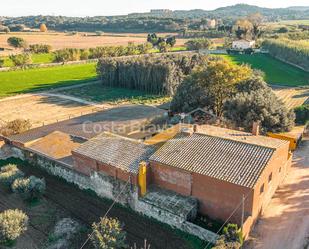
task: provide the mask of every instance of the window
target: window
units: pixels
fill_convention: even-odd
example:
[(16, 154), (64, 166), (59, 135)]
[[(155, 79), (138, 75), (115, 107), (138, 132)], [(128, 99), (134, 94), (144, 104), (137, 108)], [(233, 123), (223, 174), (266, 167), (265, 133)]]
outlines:
[(261, 195), (264, 191), (264, 183), (260, 188), (260, 193)]
[(268, 182), (271, 182), (272, 180), (272, 173), (271, 173), (268, 178)]
[(279, 169), (279, 173), (281, 173), (281, 166)]

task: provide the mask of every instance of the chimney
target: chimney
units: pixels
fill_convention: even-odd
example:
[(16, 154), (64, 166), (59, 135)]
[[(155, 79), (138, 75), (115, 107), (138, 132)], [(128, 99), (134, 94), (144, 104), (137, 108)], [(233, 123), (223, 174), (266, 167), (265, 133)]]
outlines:
[(252, 130), (252, 135), (257, 136), (259, 135), (260, 131), (260, 122), (259, 121), (255, 121), (254, 123), (253, 121)]
[(193, 133), (196, 133), (198, 128), (197, 124), (194, 124), (193, 127)]

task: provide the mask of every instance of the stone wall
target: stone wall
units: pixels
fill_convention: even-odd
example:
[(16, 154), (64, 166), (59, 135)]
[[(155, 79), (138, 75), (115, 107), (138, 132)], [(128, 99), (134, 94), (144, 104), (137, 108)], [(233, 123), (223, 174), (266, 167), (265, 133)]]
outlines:
[[(76, 184), (81, 189), (88, 189), (93, 191), (100, 197), (116, 200), (117, 202), (130, 208), (137, 212), (157, 220), (168, 225), (204, 240), (214, 242), (218, 236), (214, 233), (187, 221), (192, 215), (195, 216), (197, 209), (197, 205), (195, 210), (191, 210), (188, 216), (177, 214), (177, 210), (167, 210), (144, 200), (138, 197), (138, 188), (133, 184), (129, 184), (125, 189), (126, 182), (119, 180), (100, 172), (91, 172), (89, 176), (83, 174), (78, 172), (69, 166), (42, 155), (37, 154), (24, 149), (17, 148), (12, 146), (11, 148), (12, 156), (25, 160), (44, 169), (50, 174), (61, 178), (70, 183)], [(118, 195), (124, 188), (125, 190), (122, 195)]]

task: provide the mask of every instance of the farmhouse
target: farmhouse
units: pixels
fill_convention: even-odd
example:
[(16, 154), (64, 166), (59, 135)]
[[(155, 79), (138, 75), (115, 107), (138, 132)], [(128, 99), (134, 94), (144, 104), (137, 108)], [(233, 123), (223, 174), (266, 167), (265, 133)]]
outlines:
[[(288, 141), (262, 136), (258, 132), (258, 124), (254, 125), (251, 133), (234, 130), (208, 125), (190, 125), (178, 124), (144, 141), (140, 141), (105, 130), (98, 134), (94, 133), (87, 134), (81, 127), (81, 122), (78, 118), (60, 123), (34, 129), (22, 134), (7, 138), (7, 143), (13, 145), (16, 155), (39, 165), (43, 167), (51, 173), (76, 184), (82, 188), (91, 189), (101, 196), (116, 200), (129, 206), (133, 209), (203, 238), (212, 241), (217, 237), (207, 230), (197, 233), (201, 229), (189, 221), (195, 219), (197, 212), (215, 219), (224, 220), (228, 218), (233, 214), (230, 221), (243, 226), (243, 233), (247, 237), (253, 224), (269, 202), (291, 166), (291, 155)], [(115, 120), (114, 115), (100, 114), (92, 115), (86, 119), (93, 118), (94, 122), (85, 128), (93, 128), (95, 123), (99, 123), (105, 127), (109, 127)], [(158, 114), (156, 110), (149, 108), (135, 117), (141, 120), (151, 113)], [(117, 199), (117, 194), (126, 183), (130, 184), (130, 188), (121, 199)], [(126, 117), (121, 121), (122, 125), (127, 123), (133, 115), (129, 106), (125, 108)]]
[(255, 46), (255, 42), (254, 40), (250, 40), (242, 39), (240, 40), (236, 40), (232, 42), (232, 48), (234, 49), (238, 49), (242, 50), (250, 48), (253, 48)]

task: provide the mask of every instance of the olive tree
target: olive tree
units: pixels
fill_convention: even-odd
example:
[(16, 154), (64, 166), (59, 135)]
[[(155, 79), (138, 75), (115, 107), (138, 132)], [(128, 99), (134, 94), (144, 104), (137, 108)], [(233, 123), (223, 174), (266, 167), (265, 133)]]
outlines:
[(27, 43), (26, 40), (22, 39), (24, 38), (18, 37), (9, 37), (7, 41), (9, 45), (15, 48), (25, 48), (27, 47)]
[(123, 227), (119, 221), (119, 220), (111, 218), (103, 217), (105, 218), (101, 218), (99, 222), (92, 225), (93, 233), (91, 237), (91, 240), (93, 245), (95, 249), (116, 249), (127, 248), (126, 239), (126, 234), (123, 230)]
[(46, 184), (44, 179), (41, 179), (34, 176), (30, 176), (29, 178), (22, 178), (16, 179), (13, 183), (11, 187), (13, 192), (16, 193), (20, 194), (22, 197), (31, 201), (32, 200), (39, 199), (44, 193), (46, 189)]
[(28, 220), (28, 216), (20, 210), (16, 209), (17, 210), (7, 210), (1, 213), (0, 214), (0, 243), (5, 244), (11, 242), (15, 240), (23, 233), (27, 230)]

